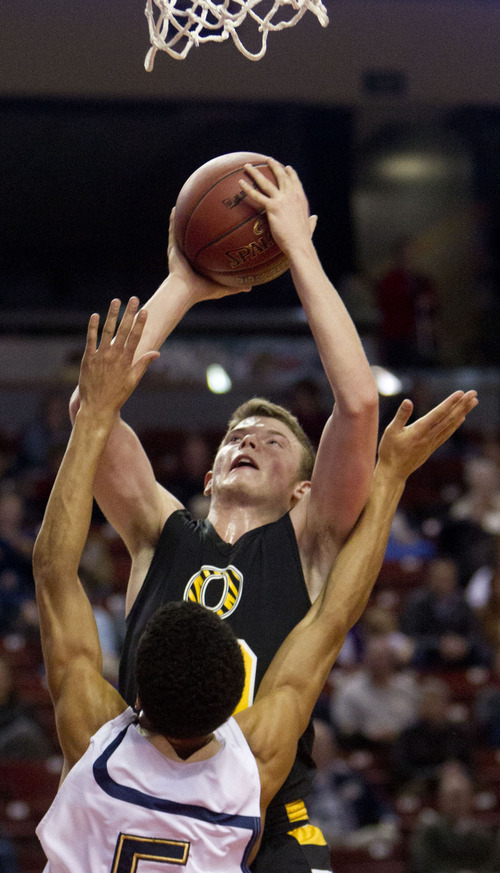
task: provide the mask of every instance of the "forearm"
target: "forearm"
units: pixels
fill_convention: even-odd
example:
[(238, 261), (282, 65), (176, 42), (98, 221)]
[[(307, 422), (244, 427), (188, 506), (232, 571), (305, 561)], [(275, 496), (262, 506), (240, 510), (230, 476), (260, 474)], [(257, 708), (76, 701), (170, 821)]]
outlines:
[[(325, 587), (305, 617), (288, 636), (277, 653), (262, 682), (256, 699), (283, 686), (295, 689), (296, 705), (301, 723), (306, 724), (313, 704), (319, 694), (350, 629), (364, 610), (382, 563), (395, 511), (404, 488), (404, 480), (379, 464), (374, 475), (369, 499), (357, 526), (342, 549), (339, 555)], [(306, 687), (303, 680), (304, 675), (308, 677)]]
[(351, 318), (338, 293), (324, 272), (312, 242), (308, 242), (291, 253), (290, 268), (295, 287), (304, 310), (337, 404), (341, 410), (356, 412), (368, 402), (376, 407), (377, 391), (373, 376), (360, 339)]
[(198, 301), (193, 291), (193, 284), (171, 272), (148, 301), (142, 307), (148, 311), (148, 319), (136, 352), (136, 359), (144, 352), (153, 349), (159, 349), (187, 312)]

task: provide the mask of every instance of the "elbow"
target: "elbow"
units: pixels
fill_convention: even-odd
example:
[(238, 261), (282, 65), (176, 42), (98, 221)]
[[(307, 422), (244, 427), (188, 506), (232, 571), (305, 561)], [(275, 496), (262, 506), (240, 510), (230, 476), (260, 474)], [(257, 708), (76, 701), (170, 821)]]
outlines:
[(350, 419), (355, 422), (361, 422), (364, 426), (371, 425), (378, 430), (379, 398), (377, 387), (370, 373), (370, 376), (359, 380), (340, 396), (335, 396), (335, 406), (345, 419)]
[(378, 425), (379, 397), (377, 387), (374, 380), (371, 376), (362, 382), (358, 392), (353, 392), (352, 399), (352, 414), (363, 419), (376, 420)]
[(50, 575), (50, 562), (47, 556), (47, 552), (43, 545), (43, 541), (39, 535), (35, 542), (32, 558), (32, 569), (36, 587), (38, 588), (40, 584), (43, 584), (43, 580)]
[(38, 536), (35, 542), (32, 558), (32, 566), (33, 576), (37, 593), (42, 589), (47, 587), (57, 574), (61, 573), (60, 562), (54, 558), (54, 551), (49, 545), (42, 531)]

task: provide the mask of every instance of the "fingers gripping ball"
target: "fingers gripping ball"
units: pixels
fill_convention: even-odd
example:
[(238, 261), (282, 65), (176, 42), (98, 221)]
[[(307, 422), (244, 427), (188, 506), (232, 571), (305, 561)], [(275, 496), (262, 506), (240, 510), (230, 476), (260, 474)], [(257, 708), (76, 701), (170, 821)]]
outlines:
[(263, 284), (284, 273), (288, 268), (288, 259), (273, 240), (265, 211), (257, 209), (251, 204), (239, 181), (243, 177), (254, 186), (254, 182), (244, 170), (244, 164), (251, 163), (274, 183), (274, 176), (263, 155), (251, 152), (237, 152), (220, 156), (204, 164), (189, 177), (182, 188), (176, 201), (174, 230), (176, 243), (197, 272), (221, 284), (232, 287)]

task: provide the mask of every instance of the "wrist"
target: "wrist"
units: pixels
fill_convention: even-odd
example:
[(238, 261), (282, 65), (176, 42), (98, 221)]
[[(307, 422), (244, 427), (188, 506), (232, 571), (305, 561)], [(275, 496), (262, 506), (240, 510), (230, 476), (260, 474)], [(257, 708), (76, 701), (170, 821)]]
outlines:
[(194, 289), (196, 282), (196, 278), (187, 273), (183, 269), (174, 269), (166, 278), (158, 290), (161, 292), (167, 292), (169, 300), (174, 294), (179, 311), (185, 314), (194, 303), (198, 301)]
[(374, 481), (380, 489), (384, 489), (389, 493), (403, 494), (406, 483), (409, 474), (404, 472), (389, 461), (385, 461), (378, 458), (375, 468), (374, 475)]
[(110, 431), (116, 421), (119, 417), (119, 410), (111, 407), (98, 407), (87, 399), (81, 399), (79, 408), (76, 415), (75, 422), (80, 428), (91, 429), (96, 433), (106, 431)]
[(288, 245), (283, 250), (289, 259), (291, 267), (298, 268), (302, 265), (310, 267), (319, 264), (319, 259), (313, 242), (311, 238), (301, 238), (298, 240), (294, 240)]

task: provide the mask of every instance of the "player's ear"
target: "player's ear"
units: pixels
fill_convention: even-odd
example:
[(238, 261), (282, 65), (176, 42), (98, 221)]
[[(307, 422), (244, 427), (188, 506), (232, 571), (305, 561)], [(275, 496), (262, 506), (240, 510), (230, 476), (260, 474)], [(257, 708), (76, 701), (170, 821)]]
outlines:
[(211, 470), (206, 473), (204, 480), (204, 495), (210, 496), (212, 492), (212, 487), (213, 471)]
[(291, 507), (295, 506), (297, 502), (303, 498), (309, 491), (312, 483), (308, 480), (304, 480), (296, 483), (292, 492), (291, 499)]

